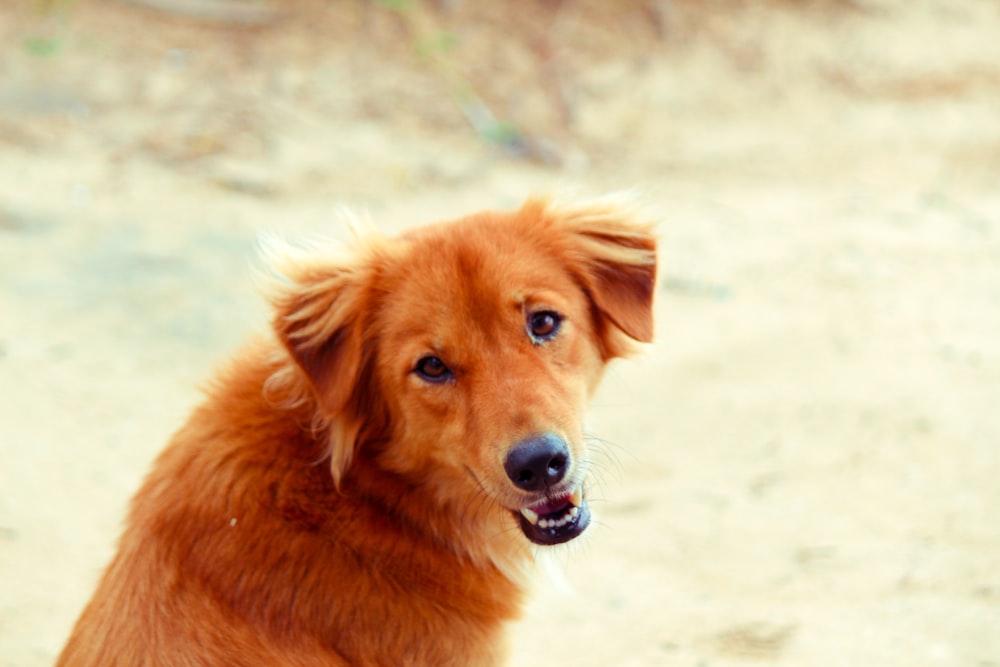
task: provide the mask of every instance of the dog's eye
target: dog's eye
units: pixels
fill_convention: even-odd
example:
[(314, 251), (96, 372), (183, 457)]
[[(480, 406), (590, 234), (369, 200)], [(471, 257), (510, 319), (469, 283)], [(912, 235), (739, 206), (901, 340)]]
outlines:
[(424, 380), (430, 382), (442, 382), (448, 379), (452, 376), (451, 370), (438, 358), (434, 356), (427, 356), (422, 358), (418, 361), (414, 370)]
[(562, 319), (558, 313), (551, 311), (542, 311), (531, 314), (528, 321), (529, 332), (532, 338), (537, 342), (541, 342), (549, 340), (555, 336), (559, 329)]

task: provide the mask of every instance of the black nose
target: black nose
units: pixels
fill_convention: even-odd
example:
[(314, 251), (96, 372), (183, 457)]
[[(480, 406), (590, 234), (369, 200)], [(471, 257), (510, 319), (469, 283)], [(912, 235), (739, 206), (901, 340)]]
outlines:
[(564, 440), (556, 435), (549, 433), (529, 437), (516, 445), (509, 451), (504, 465), (506, 473), (515, 486), (526, 491), (541, 491), (557, 483), (564, 478), (569, 466), (570, 456), (568, 448)]

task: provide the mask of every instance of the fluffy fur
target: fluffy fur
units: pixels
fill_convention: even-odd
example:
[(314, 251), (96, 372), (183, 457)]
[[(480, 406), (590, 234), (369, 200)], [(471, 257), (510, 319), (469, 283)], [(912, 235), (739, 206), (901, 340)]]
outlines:
[[(585, 503), (588, 461), (581, 429), (583, 408), (609, 360), (627, 353), (630, 340), (651, 340), (656, 247), (649, 228), (616, 202), (601, 201), (569, 206), (531, 199), (518, 212), (481, 214), (412, 231), (396, 239), (364, 238), (350, 257), (335, 259), (319, 250), (275, 262), (273, 335), (243, 350), (215, 380), (204, 403), (170, 442), (134, 499), (119, 549), (58, 660), (58, 666), (214, 665), (257, 667), (261, 665), (495, 665), (505, 660), (504, 625), (517, 616), (525, 591), (524, 570), (533, 561), (528, 507), (570, 523), (551, 532), (578, 530), (565, 512)], [(553, 433), (568, 444), (566, 479), (540, 491), (519, 489), (503, 466), (511, 448), (538, 433)], [(447, 365), (443, 381), (420, 371), (429, 355)], [(531, 325), (537, 314), (558, 313), (558, 332)]]

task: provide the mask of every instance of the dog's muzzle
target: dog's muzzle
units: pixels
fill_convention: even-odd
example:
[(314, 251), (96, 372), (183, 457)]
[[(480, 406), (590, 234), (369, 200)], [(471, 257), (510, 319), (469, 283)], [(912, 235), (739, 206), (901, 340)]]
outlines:
[(566, 477), (572, 466), (571, 454), (565, 441), (551, 432), (527, 438), (511, 448), (507, 455), (504, 466), (508, 478), (518, 489), (536, 494), (539, 499), (516, 512), (520, 527), (528, 539), (537, 544), (552, 545), (569, 541), (580, 535), (590, 523), (590, 511), (581, 486), (566, 483)]

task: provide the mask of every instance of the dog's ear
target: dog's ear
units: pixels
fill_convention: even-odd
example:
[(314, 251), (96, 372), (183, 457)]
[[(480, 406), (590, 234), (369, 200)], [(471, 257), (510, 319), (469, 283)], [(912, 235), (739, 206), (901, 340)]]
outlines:
[(366, 314), (372, 311), (368, 303), (372, 272), (370, 258), (333, 260), (285, 246), (265, 248), (268, 262), (277, 278), (269, 281), (268, 292), (274, 309), (273, 328), (307, 383), (316, 405), (315, 424), (326, 426), (330, 440), (331, 472), (337, 484), (348, 468), (353, 457), (359, 432), (366, 425), (355, 406), (361, 400), (359, 379), (365, 365), (365, 347), (362, 334)]
[(318, 404), (326, 418), (334, 418), (342, 413), (354, 391), (361, 368), (363, 351), (361, 329), (364, 312), (364, 280), (357, 267), (329, 267), (306, 267), (297, 271), (283, 295), (273, 299), (276, 310), (273, 325), (278, 337), (311, 384)]
[[(576, 206), (561, 207), (550, 204), (548, 214), (568, 235), (568, 260), (599, 314), (599, 324), (602, 328), (604, 319), (629, 338), (641, 342), (652, 342), (654, 329), (653, 306), (657, 271), (656, 242), (651, 225), (640, 221), (629, 202), (610, 199)], [(624, 355), (628, 348), (627, 343), (606, 330), (601, 332), (605, 358)]]

